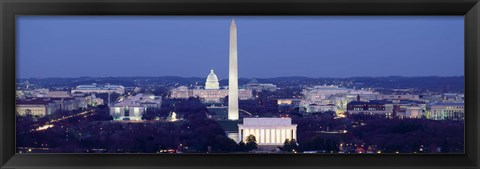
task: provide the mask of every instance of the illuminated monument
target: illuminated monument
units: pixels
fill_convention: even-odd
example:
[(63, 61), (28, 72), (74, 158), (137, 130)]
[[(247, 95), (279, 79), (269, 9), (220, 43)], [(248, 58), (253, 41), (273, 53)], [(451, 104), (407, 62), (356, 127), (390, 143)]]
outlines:
[[(223, 129), (227, 132), (227, 136), (237, 142), (243, 141), (244, 143), (249, 135), (253, 135), (256, 139), (259, 150), (276, 150), (277, 147), (282, 145), (287, 140), (296, 139), (296, 124), (292, 124), (292, 118), (270, 118), (262, 117), (260, 118), (243, 118), (243, 124), (237, 124), (237, 128), (235, 130), (226, 127)], [(234, 20), (232, 19), (230, 30), (229, 69), (229, 85), (228, 94), (229, 98), (228, 107), (228, 119), (232, 123), (237, 123), (239, 118), (239, 106), (238, 99), (239, 101), (238, 79), (237, 46), (237, 29)]]
[[(183, 99), (187, 99), (191, 97), (198, 97), (204, 103), (223, 103), (223, 99), (229, 94), (228, 89), (220, 88), (219, 83), (218, 77), (215, 75), (214, 70), (211, 70), (209, 75), (207, 76), (204, 89), (198, 88), (190, 89), (186, 86), (182, 86), (175, 88), (171, 90), (171, 98)], [(238, 89), (238, 94), (237, 96), (239, 100), (246, 100), (253, 99), (253, 95), (252, 90), (248, 89)], [(227, 112), (224, 117), (227, 118)]]
[(237, 56), (237, 32), (235, 22), (233, 18), (232, 20), (230, 30), (230, 38), (229, 59), (229, 82), (228, 97), (229, 95), (228, 102), (228, 119), (231, 120), (238, 120), (239, 118), (238, 97), (238, 77)]
[(296, 132), (297, 128), (297, 124), (292, 124), (292, 118), (243, 118), (243, 124), (238, 124), (238, 140), (241, 140), (245, 142), (247, 137), (251, 135), (255, 136), (258, 146), (262, 146), (263, 148), (271, 146), (275, 147), (280, 146), (287, 140), (297, 139)]
[(210, 90), (216, 90), (220, 89), (219, 84), (218, 78), (217, 77), (214, 72), (214, 70), (211, 70), (210, 74), (207, 77), (205, 85), (205, 89)]

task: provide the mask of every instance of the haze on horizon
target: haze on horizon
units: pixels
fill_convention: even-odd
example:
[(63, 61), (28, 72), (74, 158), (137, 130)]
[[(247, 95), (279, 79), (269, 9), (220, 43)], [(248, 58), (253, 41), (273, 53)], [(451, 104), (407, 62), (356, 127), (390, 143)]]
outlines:
[[(239, 76), (246, 78), (260, 78), (301, 76), (314, 78), (325, 77), (344, 78), (348, 77), (383, 76), (464, 76), (464, 25), (463, 16), (240, 16), (235, 16), (238, 32), (238, 56)], [(219, 79), (228, 79), (228, 41), (231, 16), (19, 16), (17, 20), (17, 78), (74, 77), (157, 77), (162, 76), (205, 77), (213, 68)]]

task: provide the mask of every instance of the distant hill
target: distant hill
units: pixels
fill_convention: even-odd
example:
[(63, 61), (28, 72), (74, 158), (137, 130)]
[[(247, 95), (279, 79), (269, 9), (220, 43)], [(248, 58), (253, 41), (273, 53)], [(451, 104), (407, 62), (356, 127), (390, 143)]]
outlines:
[[(464, 91), (464, 76), (441, 77), (437, 76), (413, 77), (390, 76), (384, 77), (362, 77), (340, 78), (315, 78), (296, 76), (294, 77), (257, 78), (256, 79), (261, 83), (273, 83), (280, 87), (284, 87), (295, 86), (299, 87), (317, 85), (338, 85), (346, 87), (367, 88), (386, 88), (390, 89), (405, 88), (412, 88), (424, 90), (449, 91)], [(41, 78), (17, 79), (17, 82), (23, 82), (27, 80), (32, 84), (38, 84), (42, 86), (49, 87), (63, 86), (70, 87), (76, 86), (82, 84), (89, 84), (94, 83), (103, 84), (107, 83), (114, 84), (118, 84), (130, 87), (141, 85), (154, 86), (159, 85), (168, 87), (172, 87), (181, 85), (194, 86), (196, 85), (203, 86), (205, 82), (205, 77), (189, 77), (167, 76), (162, 76), (160, 77), (102, 77), (98, 78), (92, 77), (66, 78)], [(244, 85), (253, 79), (245, 78), (239, 78), (239, 85)], [(219, 81), (221, 86), (228, 86), (228, 79), (223, 79)]]

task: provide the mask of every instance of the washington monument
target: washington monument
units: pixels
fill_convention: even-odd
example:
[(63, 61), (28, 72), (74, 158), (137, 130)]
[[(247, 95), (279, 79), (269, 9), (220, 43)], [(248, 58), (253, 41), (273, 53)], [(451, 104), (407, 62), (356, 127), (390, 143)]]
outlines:
[(238, 97), (238, 80), (237, 47), (237, 32), (235, 22), (233, 18), (231, 23), (230, 30), (230, 38), (229, 59), (229, 78), (228, 99), (228, 119), (231, 120), (238, 120), (239, 118)]

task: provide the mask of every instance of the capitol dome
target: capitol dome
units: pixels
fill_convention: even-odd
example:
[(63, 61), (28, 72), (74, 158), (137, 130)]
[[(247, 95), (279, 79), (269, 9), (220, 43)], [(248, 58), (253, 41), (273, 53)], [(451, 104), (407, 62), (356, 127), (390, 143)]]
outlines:
[(207, 77), (205, 85), (205, 89), (219, 89), (219, 83), (218, 79), (213, 70), (212, 69), (210, 73)]

